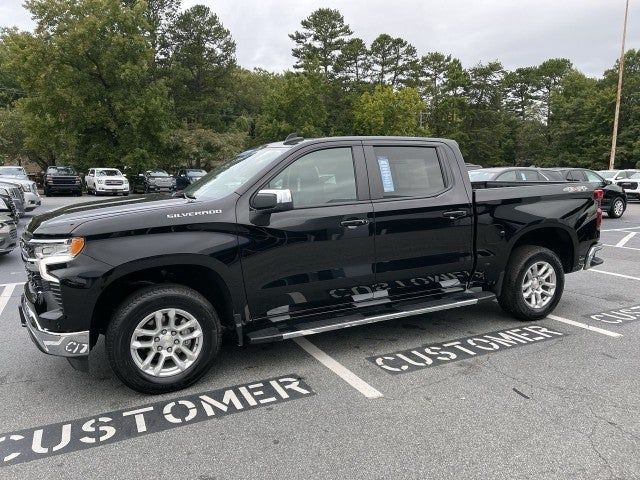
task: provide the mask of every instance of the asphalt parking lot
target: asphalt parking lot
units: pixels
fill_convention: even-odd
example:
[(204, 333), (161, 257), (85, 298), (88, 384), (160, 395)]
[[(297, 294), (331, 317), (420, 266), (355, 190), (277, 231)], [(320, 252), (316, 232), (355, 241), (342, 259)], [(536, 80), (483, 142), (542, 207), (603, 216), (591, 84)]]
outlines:
[[(42, 355), (29, 339), (18, 318), (17, 305), (25, 276), (18, 250), (0, 260), (0, 316), (4, 333), (0, 359), (0, 478), (187, 478), (191, 479), (262, 478), (532, 478), (640, 478), (640, 306), (640, 273), (640, 201), (634, 200), (621, 220), (604, 218), (602, 235), (604, 264), (594, 270), (568, 275), (564, 296), (553, 316), (531, 325), (507, 317), (495, 303), (352, 328), (280, 343), (245, 347), (224, 346), (218, 365), (196, 385), (179, 393), (150, 397), (128, 390), (111, 372), (101, 343), (93, 350), (90, 374), (74, 371), (64, 359)], [(90, 201), (94, 198), (46, 197), (36, 214), (71, 202)], [(428, 360), (419, 354), (426, 348), (439, 349), (443, 357)]]

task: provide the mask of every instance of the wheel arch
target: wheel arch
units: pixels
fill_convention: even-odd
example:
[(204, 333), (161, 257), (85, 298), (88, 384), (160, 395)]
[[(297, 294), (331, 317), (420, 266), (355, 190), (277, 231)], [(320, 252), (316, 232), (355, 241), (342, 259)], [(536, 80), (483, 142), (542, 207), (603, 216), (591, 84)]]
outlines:
[(130, 295), (143, 287), (155, 284), (173, 283), (186, 286), (200, 293), (211, 303), (218, 313), (224, 328), (235, 329), (234, 315), (240, 313), (238, 307), (245, 299), (238, 294), (244, 289), (230, 283), (228, 279), (232, 277), (227, 266), (206, 256), (185, 254), (168, 257), (159, 257), (137, 260), (115, 268), (103, 276), (103, 286), (100, 294), (94, 305), (91, 316), (91, 345), (95, 344), (99, 334), (104, 333), (116, 308)]
[(555, 253), (561, 261), (565, 273), (573, 271), (577, 261), (577, 240), (574, 233), (567, 228), (559, 224), (551, 225), (543, 224), (522, 232), (512, 239), (508, 258), (510, 258), (514, 250), (521, 246), (528, 245), (535, 245), (547, 248)]

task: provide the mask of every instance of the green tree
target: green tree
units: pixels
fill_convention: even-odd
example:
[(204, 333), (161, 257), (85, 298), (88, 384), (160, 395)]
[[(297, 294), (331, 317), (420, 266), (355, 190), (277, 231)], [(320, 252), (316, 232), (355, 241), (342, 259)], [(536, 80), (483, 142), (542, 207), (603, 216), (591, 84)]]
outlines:
[(338, 10), (327, 8), (320, 8), (301, 22), (302, 30), (289, 35), (296, 45), (292, 50), (292, 54), (297, 60), (294, 68), (312, 72), (317, 65), (325, 75), (329, 75), (332, 71), (336, 60), (347, 38), (353, 33)]
[[(633, 168), (640, 159), (640, 50), (632, 49), (625, 53), (624, 73), (621, 97), (621, 105), (619, 121), (616, 157), (616, 166), (620, 168)], [(618, 74), (618, 61), (614, 68), (607, 70), (601, 83), (604, 90), (610, 92), (617, 88)], [(601, 121), (610, 120), (609, 127), (609, 133), (612, 129), (614, 102), (610, 99)]]
[(419, 127), (418, 118), (423, 107), (423, 103), (416, 89), (408, 87), (397, 90), (385, 85), (378, 85), (372, 93), (366, 92), (361, 95), (354, 104), (353, 117), (356, 133), (364, 135), (423, 135), (427, 132)]
[[(170, 38), (171, 26), (174, 23), (181, 5), (181, 0), (146, 0), (145, 17), (147, 21), (147, 29), (152, 50), (154, 51), (154, 58), (159, 62), (165, 62), (170, 54)], [(122, 0), (125, 5), (131, 7), (140, 2), (140, 0)]]
[(289, 133), (296, 132), (306, 137), (314, 137), (326, 135), (328, 114), (325, 105), (326, 85), (324, 75), (316, 73), (298, 74), (287, 72), (280, 79), (278, 87), (273, 90), (265, 100), (262, 114), (258, 120), (257, 129), (257, 137), (261, 140), (267, 142), (285, 138)]
[(235, 44), (228, 30), (222, 25), (217, 16), (207, 6), (197, 5), (179, 14), (172, 26), (170, 39), (172, 54), (171, 58), (173, 93), (178, 119), (185, 119), (191, 123), (210, 126), (219, 129), (224, 128), (224, 121), (221, 117), (220, 105), (217, 100), (226, 84), (235, 65)]
[(167, 159), (167, 167), (171, 167), (173, 162), (168, 159), (179, 158), (185, 166), (209, 169), (219, 163), (232, 158), (243, 150), (246, 144), (247, 136), (245, 132), (229, 132), (219, 133), (206, 128), (185, 126), (174, 130), (170, 133), (168, 144), (170, 155)]
[(17, 102), (24, 120), (26, 145), (47, 163), (62, 160), (83, 164), (96, 162), (107, 163), (150, 162), (160, 154), (169, 121), (169, 102), (163, 82), (154, 81), (149, 73), (154, 56), (147, 37), (144, 3), (137, 3), (130, 7), (117, 0), (27, 0), (26, 5), (36, 22), (34, 33), (11, 33), (5, 38), (10, 52), (9, 66), (15, 71), (26, 96)]
[(372, 78), (375, 83), (386, 84), (396, 87), (408, 81), (417, 61), (416, 49), (405, 40), (398, 38), (394, 38), (387, 34), (380, 34), (372, 43), (370, 49), (370, 58), (372, 74)]
[(344, 43), (336, 60), (335, 65), (335, 73), (343, 79), (357, 83), (365, 81), (369, 76), (370, 66), (369, 53), (365, 43), (361, 38), (352, 38)]

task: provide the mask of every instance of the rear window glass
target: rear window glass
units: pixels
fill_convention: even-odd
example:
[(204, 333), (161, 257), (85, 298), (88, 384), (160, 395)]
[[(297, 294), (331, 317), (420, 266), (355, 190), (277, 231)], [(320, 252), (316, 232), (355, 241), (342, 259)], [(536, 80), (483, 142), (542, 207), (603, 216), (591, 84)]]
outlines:
[(383, 193), (383, 198), (403, 198), (407, 197), (420, 198), (437, 194), (445, 189), (445, 181), (442, 169), (435, 148), (429, 147), (374, 147), (375, 154), (382, 181)]

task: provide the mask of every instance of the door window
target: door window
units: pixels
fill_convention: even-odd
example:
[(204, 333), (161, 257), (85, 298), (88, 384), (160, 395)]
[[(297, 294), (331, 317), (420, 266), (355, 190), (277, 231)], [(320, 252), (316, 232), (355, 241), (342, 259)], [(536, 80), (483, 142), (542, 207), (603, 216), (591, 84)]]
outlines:
[(585, 179), (584, 175), (582, 171), (570, 171), (567, 178), (570, 181), (585, 181)]
[(500, 175), (496, 178), (496, 181), (513, 182), (518, 181), (518, 180), (515, 169), (504, 173)]
[(422, 198), (434, 195), (445, 190), (445, 180), (435, 147), (405, 147), (374, 147), (374, 151), (381, 176), (383, 189), (383, 198), (402, 198), (407, 197)]
[(588, 171), (584, 172), (587, 178), (587, 181), (593, 183), (601, 183), (604, 181), (603, 180), (599, 175), (594, 172)]
[(321, 150), (309, 153), (298, 159), (270, 181), (266, 189), (289, 189), (292, 194), (294, 208), (304, 208), (321, 206), (329, 204), (357, 201), (356, 184), (352, 152), (350, 147)]
[(521, 176), (524, 181), (529, 181), (533, 182), (542, 181), (541, 177), (540, 176), (537, 171), (529, 170), (521, 170), (520, 173)]

